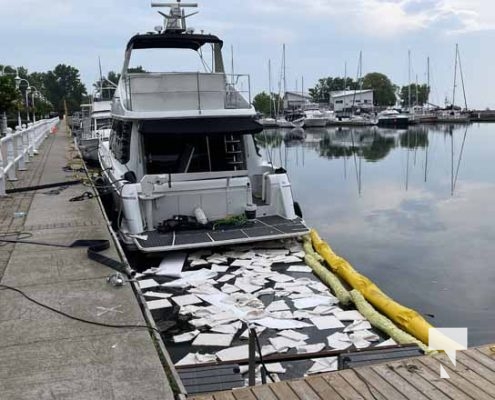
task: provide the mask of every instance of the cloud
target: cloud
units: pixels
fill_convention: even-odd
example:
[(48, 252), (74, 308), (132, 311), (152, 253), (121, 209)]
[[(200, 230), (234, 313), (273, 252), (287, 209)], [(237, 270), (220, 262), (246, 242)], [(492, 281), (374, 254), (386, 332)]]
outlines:
[(314, 0), (302, 6), (299, 0), (264, 0), (251, 2), (251, 6), (260, 9), (262, 13), (268, 13), (280, 15), (287, 14), (297, 14), (301, 22), (310, 20), (314, 21), (316, 27), (324, 21), (335, 25), (340, 31), (364, 34), (381, 38), (393, 35), (401, 35), (424, 29), (437, 29), (446, 34), (472, 32), (495, 29), (495, 4), (489, 0), (357, 0), (353, 1), (335, 0)]

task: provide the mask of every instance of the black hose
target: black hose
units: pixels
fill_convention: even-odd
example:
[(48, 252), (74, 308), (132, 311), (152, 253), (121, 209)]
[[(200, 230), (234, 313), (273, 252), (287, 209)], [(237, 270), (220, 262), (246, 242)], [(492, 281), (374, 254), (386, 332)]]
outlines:
[(79, 179), (80, 180), (76, 180), (46, 184), (34, 186), (9, 189), (5, 190), (7, 194), (24, 192), (33, 191), (50, 188), (58, 187), (63, 186), (67, 186), (76, 185), (83, 182), (83, 180)]

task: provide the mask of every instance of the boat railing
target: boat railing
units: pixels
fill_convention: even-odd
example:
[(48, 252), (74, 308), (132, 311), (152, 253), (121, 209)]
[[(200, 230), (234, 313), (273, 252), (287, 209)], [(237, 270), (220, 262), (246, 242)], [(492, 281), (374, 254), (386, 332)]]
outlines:
[(14, 132), (11, 128), (7, 128), (4, 132), (5, 136), (0, 138), (0, 197), (6, 195), (6, 181), (17, 181), (16, 172), (26, 170), (26, 165), (37, 152), (39, 147), (43, 141), (49, 134), (54, 126), (58, 123), (59, 117), (48, 119), (38, 121), (19, 128)]
[(181, 111), (196, 111), (230, 109), (249, 109), (251, 100), (250, 83), (250, 75), (237, 74), (228, 76), (222, 73), (207, 73), (192, 72), (188, 73), (131, 73), (123, 77), (124, 94), (121, 90), (121, 100), (123, 107), (129, 111), (142, 112)]

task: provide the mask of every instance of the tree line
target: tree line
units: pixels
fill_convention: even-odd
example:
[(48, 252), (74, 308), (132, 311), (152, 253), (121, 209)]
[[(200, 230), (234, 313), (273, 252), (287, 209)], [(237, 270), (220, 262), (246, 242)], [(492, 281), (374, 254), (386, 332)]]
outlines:
[[(377, 72), (370, 72), (362, 78), (355, 80), (351, 78), (335, 77), (330, 77), (320, 78), (314, 87), (309, 89), (309, 94), (313, 102), (318, 103), (324, 103), (328, 104), (330, 101), (331, 92), (347, 90), (349, 91), (373, 89), (373, 96), (374, 106), (382, 107), (395, 106), (398, 99), (402, 107), (407, 107), (417, 105), (422, 106), (426, 104), (428, 100), (430, 89), (427, 84), (412, 84), (400, 87), (394, 84), (385, 74)], [(275, 104), (278, 98), (278, 94), (272, 93), (271, 95), (265, 92), (261, 92), (254, 97), (253, 104), (257, 111), (266, 116), (270, 115), (270, 101)], [(274, 108), (272, 107), (272, 117), (274, 114)]]

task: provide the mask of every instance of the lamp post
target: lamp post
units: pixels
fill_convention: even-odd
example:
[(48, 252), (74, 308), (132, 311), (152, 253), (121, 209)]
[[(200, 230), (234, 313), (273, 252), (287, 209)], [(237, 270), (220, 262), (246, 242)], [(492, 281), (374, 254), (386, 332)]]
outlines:
[[(30, 89), (30, 82), (25, 79), (21, 78), (18, 73), (14, 79), (16, 84), (16, 89), (20, 91), (20, 85), (23, 81), (27, 83), (28, 86), (25, 93), (26, 110), (26, 114), (27, 122), (30, 122), (29, 113), (29, 103), (28, 92)], [(20, 120), (20, 113), (19, 111), (18, 117)]]
[(41, 94), (35, 86), (31, 85), (30, 88), (31, 88), (32, 98), (32, 111), (33, 123), (36, 122), (35, 109), (35, 95), (38, 94), (38, 95)]

